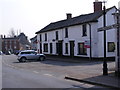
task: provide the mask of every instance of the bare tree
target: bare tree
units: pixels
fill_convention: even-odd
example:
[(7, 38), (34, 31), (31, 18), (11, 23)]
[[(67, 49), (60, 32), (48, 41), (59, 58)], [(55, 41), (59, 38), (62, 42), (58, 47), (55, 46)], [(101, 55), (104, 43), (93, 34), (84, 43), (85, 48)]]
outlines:
[(16, 36), (15, 33), (14, 28), (11, 28), (9, 32), (8, 37), (12, 37)]

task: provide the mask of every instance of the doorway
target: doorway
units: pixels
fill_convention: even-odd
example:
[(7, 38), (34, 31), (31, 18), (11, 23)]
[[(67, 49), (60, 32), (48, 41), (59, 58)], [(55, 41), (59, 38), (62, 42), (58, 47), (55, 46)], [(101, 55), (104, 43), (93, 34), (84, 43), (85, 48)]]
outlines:
[(75, 46), (74, 42), (75, 41), (70, 41), (70, 57), (74, 57), (74, 44)]

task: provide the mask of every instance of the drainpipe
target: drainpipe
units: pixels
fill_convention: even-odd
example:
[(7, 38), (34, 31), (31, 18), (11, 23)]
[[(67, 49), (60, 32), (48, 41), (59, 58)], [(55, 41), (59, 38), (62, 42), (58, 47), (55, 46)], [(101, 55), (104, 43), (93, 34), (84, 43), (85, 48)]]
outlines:
[(91, 32), (91, 25), (92, 24), (88, 23), (89, 27), (89, 31), (90, 41), (90, 60), (92, 60), (92, 45)]

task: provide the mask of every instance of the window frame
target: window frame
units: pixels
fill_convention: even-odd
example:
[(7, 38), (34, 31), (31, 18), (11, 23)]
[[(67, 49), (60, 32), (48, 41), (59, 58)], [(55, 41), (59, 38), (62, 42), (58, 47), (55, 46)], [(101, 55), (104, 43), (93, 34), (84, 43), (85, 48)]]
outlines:
[[(85, 43), (84, 45), (84, 42), (80, 42), (82, 43), (78, 43), (78, 55), (87, 55), (87, 48), (84, 47)], [(82, 45), (83, 46), (81, 46), (81, 45)], [(82, 47), (82, 50), (81, 48)]]
[(68, 38), (68, 28), (65, 28), (65, 38)]
[(65, 43), (65, 54), (68, 54), (68, 43)]
[[(115, 52), (115, 42), (109, 42), (107, 43), (108, 45), (108, 50), (106, 51), (111, 52)], [(111, 45), (112, 43), (112, 46), (109, 46)], [(112, 47), (112, 50), (111, 48)]]
[(58, 31), (55, 32), (56, 35), (56, 39), (57, 41), (59, 37), (58, 32)]
[(47, 33), (45, 33), (45, 41), (47, 41)]
[(44, 45), (44, 52), (48, 52), (48, 43), (44, 43), (43, 47)]
[(87, 36), (87, 24), (83, 24), (82, 27), (82, 34), (83, 38), (85, 36)]
[(40, 33), (40, 41), (42, 41), (42, 35)]

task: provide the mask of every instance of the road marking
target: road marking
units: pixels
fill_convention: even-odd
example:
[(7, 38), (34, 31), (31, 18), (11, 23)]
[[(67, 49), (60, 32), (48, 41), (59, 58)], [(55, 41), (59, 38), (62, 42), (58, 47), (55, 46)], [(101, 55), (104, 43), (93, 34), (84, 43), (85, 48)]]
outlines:
[(43, 75), (50, 76), (54, 76), (50, 74), (45, 74)]
[(34, 71), (32, 72), (37, 73), (38, 73), (40, 72)]

